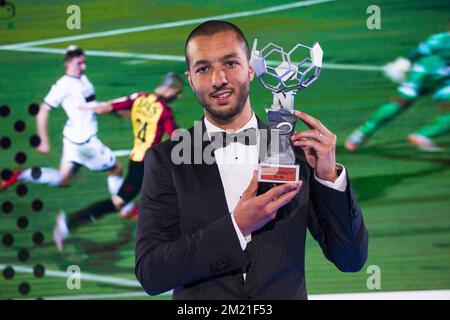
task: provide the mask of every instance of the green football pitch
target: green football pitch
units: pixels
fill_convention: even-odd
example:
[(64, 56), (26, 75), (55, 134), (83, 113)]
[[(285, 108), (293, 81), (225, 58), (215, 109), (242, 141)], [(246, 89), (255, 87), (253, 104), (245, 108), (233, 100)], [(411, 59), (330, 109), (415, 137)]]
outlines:
[[(374, 292), (367, 288), (368, 266), (376, 265), (381, 271), (381, 291), (450, 289), (450, 136), (436, 139), (447, 151), (433, 154), (419, 152), (405, 140), (407, 134), (431, 121), (439, 112), (439, 105), (429, 97), (422, 97), (412, 108), (382, 130), (359, 152), (352, 154), (343, 148), (345, 137), (380, 105), (396, 95), (396, 85), (382, 75), (381, 66), (399, 56), (405, 56), (421, 41), (431, 34), (448, 30), (450, 3), (446, 0), (376, 1), (381, 10), (381, 30), (369, 30), (366, 25), (368, 7), (373, 1), (305, 1), (302, 6), (280, 7), (282, 1), (138, 1), (134, 0), (115, 4), (111, 1), (76, 1), (81, 10), (81, 30), (70, 30), (66, 28), (67, 7), (75, 1), (16, 1), (16, 16), (8, 20), (0, 20), (0, 91), (0, 105), (10, 106), (10, 115), (0, 118), (0, 136), (11, 139), (11, 147), (0, 149), (0, 170), (38, 166), (58, 166), (61, 153), (61, 133), (66, 117), (61, 109), (51, 112), (49, 130), (52, 148), (49, 155), (39, 155), (29, 144), (29, 139), (35, 132), (35, 118), (29, 114), (28, 107), (31, 102), (41, 103), (49, 88), (64, 72), (61, 51), (71, 43), (88, 50), (88, 75), (95, 86), (98, 100), (107, 100), (140, 91), (151, 91), (167, 71), (184, 72), (183, 54), (184, 42), (191, 29), (203, 18), (221, 16), (240, 26), (250, 41), (256, 37), (262, 43), (274, 42), (286, 48), (300, 42), (308, 44), (318, 41), (324, 50), (324, 68), (318, 81), (296, 97), (296, 107), (318, 118), (338, 136), (337, 160), (347, 167), (362, 208), (369, 233), (369, 259), (360, 273), (341, 273), (325, 259), (319, 247), (309, 235), (307, 243), (306, 272), (309, 294), (356, 292)], [(0, 298), (70, 297), (147, 299), (136, 282), (134, 272), (134, 246), (135, 222), (114, 214), (72, 233), (62, 254), (57, 251), (52, 240), (53, 219), (60, 209), (71, 212), (108, 196), (105, 175), (81, 169), (73, 185), (62, 188), (28, 184), (26, 194), (19, 195), (15, 186), (0, 193), (0, 201), (3, 209), (0, 213)], [(98, 116), (100, 139), (113, 150), (129, 150), (133, 141), (130, 122), (113, 115)], [(181, 99), (172, 105), (180, 127), (190, 127), (202, 114), (202, 110), (188, 86)], [(271, 101), (271, 94), (254, 80), (251, 89), (252, 104), (258, 115), (264, 118), (264, 109)], [(66, 270), (69, 265), (78, 265), (82, 273), (81, 289), (68, 290)], [(27, 156), (25, 164), (16, 164), (15, 157), (17, 152), (24, 152)], [(18, 119), (26, 122), (25, 130), (19, 132), (13, 127)], [(43, 210), (33, 211), (32, 202), (42, 200)], [(7, 201), (13, 204), (13, 211), (5, 210)], [(120, 157), (119, 161), (126, 166), (128, 157)], [(40, 266), (44, 267), (46, 275), (40, 276)], [(129, 28), (151, 26), (138, 30)]]

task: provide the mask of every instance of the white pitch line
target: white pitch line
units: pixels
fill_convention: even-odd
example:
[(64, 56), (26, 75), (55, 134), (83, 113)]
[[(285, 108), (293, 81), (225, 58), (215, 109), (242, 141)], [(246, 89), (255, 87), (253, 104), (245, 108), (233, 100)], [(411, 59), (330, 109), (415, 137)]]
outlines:
[(84, 300), (107, 299), (130, 298), (149, 297), (149, 295), (143, 291), (142, 291), (137, 292), (118, 293), (114, 294), (93, 294), (79, 295), (75, 295), (55, 296), (43, 297), (44, 300)]
[[(102, 276), (84, 272), (82, 270), (81, 275), (81, 281), (88, 281), (106, 283), (122, 286), (129, 287), (134, 287), (141, 288), (141, 286), (137, 280), (133, 280), (127, 279), (108, 276)], [(45, 276), (50, 276), (67, 279), (68, 277), (67, 272), (61, 271), (51, 270), (45, 269)], [(20, 273), (33, 273), (33, 269), (29, 267), (21, 266), (11, 265), (15, 272)], [(7, 265), (0, 264), (0, 270), (6, 269)]]
[[(106, 51), (92, 50), (85, 50), (86, 55), (89, 56), (114, 57), (112, 58), (137, 58), (151, 60), (164, 60), (171, 61), (184, 62), (185, 60), (184, 56), (167, 55), (157, 54), (141, 54), (137, 53), (117, 52)], [(62, 55), (65, 53), (65, 49), (50, 48), (38, 47), (26, 47), (4, 46), (0, 46), (0, 50), (15, 51), (27, 52), (46, 53)]]
[(309, 1), (299, 1), (294, 3), (269, 7), (260, 9), (233, 13), (193, 19), (164, 23), (127, 28), (85, 34), (81, 35), (48, 39), (6, 45), (6, 47), (25, 47), (42, 45), (73, 41), (97, 38), (130, 33), (162, 29), (198, 24), (208, 20), (212, 20), (229, 19), (246, 17), (287, 10), (300, 7), (304, 7), (334, 1), (336, 0), (311, 0)]
[[(323, 294), (311, 295), (307, 296), (309, 300), (450, 300), (450, 290), (424, 290), (420, 291), (411, 291), (373, 292), (351, 293)], [(106, 299), (133, 298), (150, 297), (145, 292), (141, 291), (139, 292), (130, 292), (110, 294), (96, 294), (76, 295), (52, 296), (44, 297), (44, 300), (83, 300)], [(165, 296), (171, 294), (171, 292), (161, 294)]]
[[(423, 290), (421, 291), (396, 291), (374, 292), (345, 293), (329, 294), (309, 295), (309, 300), (450, 300), (450, 290)], [(132, 292), (109, 294), (68, 295), (64, 296), (54, 296), (44, 297), (44, 299), (60, 300), (107, 299), (137, 297), (145, 297), (148, 295), (143, 291)], [(102, 276), (81, 272), (81, 281), (88, 281), (106, 283), (128, 287), (133, 287), (142, 288), (137, 281), (133, 280), (107, 276)], [(68, 275), (65, 271), (45, 270), (45, 275), (50, 276), (67, 279)], [(33, 268), (22, 266), (11, 265), (16, 273), (33, 273)], [(0, 264), (0, 270), (5, 269), (8, 265)], [(173, 291), (167, 291), (161, 295), (171, 295)]]
[[(180, 62), (184, 62), (185, 60), (184, 56), (156, 54), (145, 54), (122, 52), (116, 52), (93, 50), (86, 50), (85, 53), (89, 56), (96, 56), (118, 58), (125, 58), (155, 60), (159, 60)], [(323, 63), (323, 69), (347, 70), (362, 71), (382, 71), (383, 66), (342, 64), (328, 63)], [(2, 46), (0, 50), (29, 52), (44, 53), (63, 55), (65, 51), (64, 49), (37, 47), (26, 47)], [(276, 61), (268, 61), (268, 65), (275, 65)]]
[(384, 68), (384, 66), (366, 65), (362, 65), (354, 64), (356, 65), (348, 64), (343, 64), (327, 63), (323, 63), (323, 68), (328, 69), (341, 70), (345, 70), (366, 71), (382, 71)]
[(355, 293), (326, 294), (314, 295), (309, 296), (309, 300), (450, 300), (450, 290), (424, 290), (420, 291), (395, 291), (377, 292)]

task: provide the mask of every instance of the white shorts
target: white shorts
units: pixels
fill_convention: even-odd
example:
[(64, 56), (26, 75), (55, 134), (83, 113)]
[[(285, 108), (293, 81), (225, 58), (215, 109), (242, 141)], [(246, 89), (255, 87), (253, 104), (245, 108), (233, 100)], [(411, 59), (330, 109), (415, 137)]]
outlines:
[(92, 136), (86, 143), (78, 144), (72, 142), (66, 138), (63, 138), (63, 150), (61, 162), (70, 162), (82, 165), (93, 171), (102, 171), (110, 169), (116, 165), (116, 158), (110, 149), (106, 146), (95, 136)]

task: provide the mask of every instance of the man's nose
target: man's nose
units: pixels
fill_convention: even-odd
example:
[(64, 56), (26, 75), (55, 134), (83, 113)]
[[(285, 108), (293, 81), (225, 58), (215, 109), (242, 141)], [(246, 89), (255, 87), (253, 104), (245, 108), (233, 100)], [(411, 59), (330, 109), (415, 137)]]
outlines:
[(218, 89), (222, 87), (228, 83), (225, 72), (222, 70), (214, 70), (212, 74), (212, 85), (214, 89)]

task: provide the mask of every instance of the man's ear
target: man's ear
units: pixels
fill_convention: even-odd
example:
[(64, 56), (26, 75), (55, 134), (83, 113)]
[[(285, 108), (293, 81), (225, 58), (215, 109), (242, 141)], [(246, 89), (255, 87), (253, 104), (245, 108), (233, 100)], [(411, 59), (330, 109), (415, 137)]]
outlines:
[(185, 73), (184, 73), (187, 78), (188, 78), (188, 83), (189, 81), (190, 86), (192, 89), (193, 91), (194, 89), (192, 82), (191, 75), (189, 71), (185, 71)]
[(67, 60), (69, 61), (65, 61), (64, 64), (66, 69), (69, 69), (71, 65), (71, 61), (73, 60)]
[(252, 81), (254, 77), (255, 73), (255, 72), (249, 60), (249, 77), (250, 81)]

